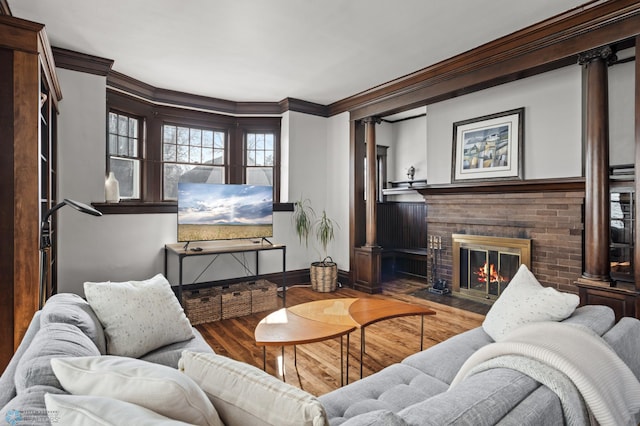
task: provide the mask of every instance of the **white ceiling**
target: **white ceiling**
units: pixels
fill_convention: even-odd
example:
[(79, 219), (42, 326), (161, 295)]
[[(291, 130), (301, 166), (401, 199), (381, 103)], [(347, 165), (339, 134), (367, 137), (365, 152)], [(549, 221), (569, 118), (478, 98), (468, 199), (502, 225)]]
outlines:
[(541, 0), (525, 1), (501, 0), (241, 0), (9, 0), (12, 15), (45, 24), (51, 45), (115, 60), (113, 69), (156, 87), (235, 101), (278, 101), (290, 97), (327, 105), (433, 64), (582, 4), (586, 0)]

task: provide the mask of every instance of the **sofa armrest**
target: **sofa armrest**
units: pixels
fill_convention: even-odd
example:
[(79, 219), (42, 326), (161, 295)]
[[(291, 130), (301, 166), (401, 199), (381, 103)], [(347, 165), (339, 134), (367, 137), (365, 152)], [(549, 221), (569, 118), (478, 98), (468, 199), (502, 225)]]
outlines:
[(37, 311), (34, 315), (30, 324), (21, 342), (6, 368), (0, 377), (0, 408), (7, 404), (10, 400), (16, 396), (16, 390), (14, 377), (17, 366), (20, 359), (31, 343), (34, 337), (40, 328), (40, 311)]

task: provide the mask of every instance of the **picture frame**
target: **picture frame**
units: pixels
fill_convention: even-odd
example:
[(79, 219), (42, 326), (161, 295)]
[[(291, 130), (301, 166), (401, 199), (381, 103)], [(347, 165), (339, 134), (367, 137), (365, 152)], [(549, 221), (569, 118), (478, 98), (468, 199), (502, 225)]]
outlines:
[(461, 182), (475, 180), (482, 181), (505, 180), (522, 180), (524, 176), (523, 154), (524, 134), (524, 107), (453, 123), (452, 182)]

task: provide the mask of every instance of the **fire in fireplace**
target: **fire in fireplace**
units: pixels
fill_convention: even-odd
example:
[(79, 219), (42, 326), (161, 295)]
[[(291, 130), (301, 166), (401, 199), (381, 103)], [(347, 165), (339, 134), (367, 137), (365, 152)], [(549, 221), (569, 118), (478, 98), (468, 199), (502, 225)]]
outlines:
[(511, 278), (517, 271), (520, 265), (520, 256), (519, 254), (493, 250), (481, 250), (461, 248), (460, 277), (460, 288), (473, 291), (479, 291), (485, 296), (494, 296), (497, 298), (509, 283)]
[(507, 286), (522, 262), (530, 267), (530, 239), (520, 239), (453, 234), (453, 278), (452, 289), (471, 296), (487, 299), (497, 299)]

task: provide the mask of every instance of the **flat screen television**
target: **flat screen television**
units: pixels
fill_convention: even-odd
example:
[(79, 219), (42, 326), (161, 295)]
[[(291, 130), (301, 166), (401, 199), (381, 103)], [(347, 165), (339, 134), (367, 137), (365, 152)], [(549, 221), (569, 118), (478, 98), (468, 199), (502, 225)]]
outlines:
[(273, 188), (269, 186), (238, 184), (184, 183), (178, 183), (178, 242), (263, 238), (271, 237), (273, 233)]

